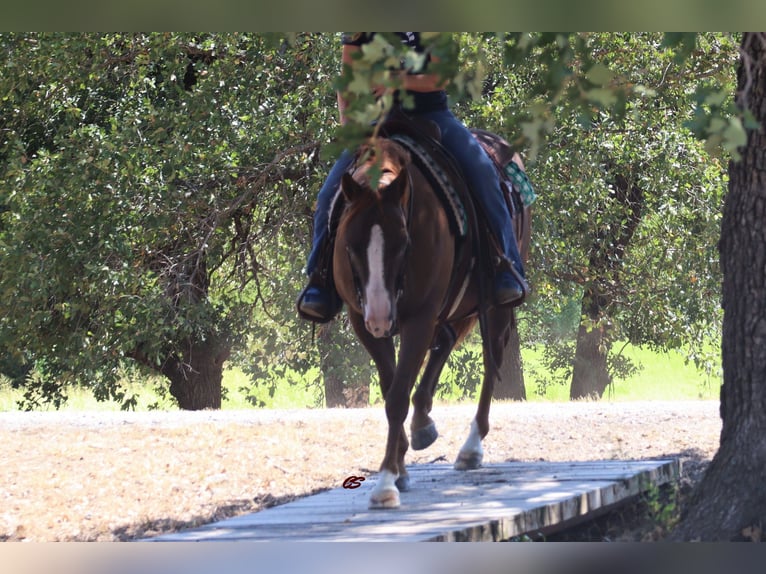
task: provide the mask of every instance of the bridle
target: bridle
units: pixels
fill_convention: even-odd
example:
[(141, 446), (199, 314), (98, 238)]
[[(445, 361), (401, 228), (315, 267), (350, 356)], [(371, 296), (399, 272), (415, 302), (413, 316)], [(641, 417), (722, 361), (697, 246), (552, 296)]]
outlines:
[[(413, 178), (409, 169), (407, 171), (407, 184), (409, 192), (406, 209), (406, 214), (404, 208), (401, 213), (405, 219), (406, 236), (406, 240), (403, 257), (394, 282), (394, 307), (395, 309), (404, 293), (406, 280), (406, 271), (411, 249), (411, 234), (413, 214), (414, 194)], [(352, 259), (350, 248), (347, 244), (346, 251), (358, 304), (362, 309), (364, 306), (364, 298), (361, 280)]]

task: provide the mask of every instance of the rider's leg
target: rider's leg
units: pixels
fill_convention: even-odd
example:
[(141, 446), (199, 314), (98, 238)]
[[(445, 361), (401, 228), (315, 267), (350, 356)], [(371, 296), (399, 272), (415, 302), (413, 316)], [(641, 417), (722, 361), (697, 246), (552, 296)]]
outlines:
[(312, 246), (305, 270), (309, 278), (308, 285), (299, 296), (297, 303), (298, 309), (305, 318), (322, 322), (329, 321), (340, 309), (337, 294), (333, 292), (332, 282), (328, 280), (332, 273), (328, 251), (330, 247), (328, 243), (330, 234), (329, 227), (330, 208), (335, 197), (343, 174), (350, 167), (354, 160), (354, 154), (348, 151), (344, 151), (335, 163), (317, 196), (317, 206), (314, 216), (314, 230)]
[(468, 129), (450, 112), (450, 111), (427, 112), (423, 116), (436, 122), (441, 129), (442, 143), (456, 159), (484, 213), (488, 223), (506, 258), (510, 261), (517, 273), (517, 275), (507, 270), (501, 271), (496, 275), (495, 290), (496, 303), (501, 305), (510, 303), (521, 298), (528, 288), (524, 279), (524, 270), (513, 228), (512, 220), (500, 187), (499, 177), (494, 164)]

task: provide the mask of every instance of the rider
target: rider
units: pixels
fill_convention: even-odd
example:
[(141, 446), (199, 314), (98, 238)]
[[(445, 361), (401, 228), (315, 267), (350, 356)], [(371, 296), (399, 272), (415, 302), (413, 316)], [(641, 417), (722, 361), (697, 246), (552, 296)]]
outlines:
[[(502, 268), (496, 273), (494, 287), (494, 300), (497, 305), (507, 305), (521, 298), (528, 289), (510, 215), (505, 202), (495, 166), (471, 133), (449, 110), (441, 78), (437, 74), (419, 73), (402, 75), (402, 87), (412, 98), (413, 107), (403, 108), (408, 115), (434, 121), (441, 130), (441, 143), (455, 158), (481, 206), (489, 225), (505, 256), (516, 270), (517, 274)], [(317, 197), (317, 207), (314, 218), (314, 233), (312, 249), (306, 267), (310, 282), (300, 295), (297, 304), (299, 312), (306, 318), (319, 322), (329, 321), (340, 310), (340, 301), (324, 277), (333, 270), (320, 268), (320, 259), (327, 248), (329, 211), (343, 175), (351, 166), (355, 155), (346, 149), (334, 165)], [(347, 33), (342, 35), (342, 62), (351, 66), (354, 52), (373, 39), (374, 33)], [(403, 44), (421, 53), (425, 50), (416, 31), (397, 33)], [(338, 104), (341, 124), (345, 124), (346, 101), (338, 92)], [(373, 93), (380, 95), (383, 88), (376, 88)]]

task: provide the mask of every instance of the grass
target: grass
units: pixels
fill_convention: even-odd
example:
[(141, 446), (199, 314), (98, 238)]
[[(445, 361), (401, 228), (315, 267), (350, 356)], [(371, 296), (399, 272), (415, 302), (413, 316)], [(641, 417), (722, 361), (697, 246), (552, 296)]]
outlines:
[[(699, 370), (692, 364), (686, 362), (683, 353), (678, 351), (656, 352), (646, 348), (631, 346), (627, 346), (622, 353), (640, 367), (637, 373), (624, 380), (618, 380), (605, 392), (604, 399), (623, 401), (656, 400), (675, 400), (718, 399), (721, 380), (720, 373), (715, 372), (709, 376)], [(532, 401), (567, 401), (569, 397), (569, 385), (550, 385), (542, 397), (534, 392), (539, 382), (536, 373), (548, 374), (542, 364), (542, 350), (534, 349), (522, 349), (522, 356), (525, 367), (525, 381), (528, 399)]]
[[(644, 348), (628, 346), (624, 351), (625, 355), (641, 366), (638, 372), (626, 380), (616, 381), (607, 391), (603, 399), (618, 401), (663, 400), (714, 400), (719, 398), (720, 374), (706, 375), (684, 360), (682, 353), (675, 351), (660, 353)], [(247, 375), (237, 368), (229, 368), (224, 373), (225, 396), (221, 409), (238, 410), (254, 408), (252, 399), (268, 408), (311, 408), (321, 404), (321, 396), (317, 385), (281, 383), (271, 397), (268, 385), (253, 385)], [(569, 386), (556, 384), (548, 386), (543, 397), (536, 393), (541, 377), (549, 377), (542, 364), (542, 351), (531, 347), (522, 351), (528, 400), (532, 402), (568, 402)], [(138, 397), (137, 410), (176, 410), (170, 397), (160, 397), (154, 390), (156, 386), (165, 384), (158, 378), (143, 382), (132, 380), (126, 383), (126, 390)], [(86, 389), (74, 388), (68, 391), (69, 400), (61, 409), (71, 411), (119, 411), (120, 405), (115, 402), (97, 402)], [(22, 396), (21, 391), (12, 389), (7, 381), (0, 380), (0, 412), (17, 410), (17, 402)], [(370, 399), (373, 404), (381, 400), (376, 380), (371, 387)], [(310, 375), (316, 381), (318, 371)]]
[[(222, 402), (222, 410), (238, 410), (254, 408), (253, 400), (260, 404), (265, 404), (264, 408), (281, 409), (314, 407), (319, 403), (321, 396), (317, 387), (298, 384), (281, 384), (271, 397), (268, 385), (255, 386), (250, 378), (240, 369), (234, 367), (225, 370), (223, 378), (223, 385), (226, 390), (225, 398)], [(318, 367), (315, 373), (310, 373), (312, 377), (318, 376)]]

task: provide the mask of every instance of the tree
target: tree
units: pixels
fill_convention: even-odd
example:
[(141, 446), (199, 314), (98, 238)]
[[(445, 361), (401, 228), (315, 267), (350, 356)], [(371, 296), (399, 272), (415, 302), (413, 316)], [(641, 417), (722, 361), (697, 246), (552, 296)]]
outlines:
[(674, 536), (681, 540), (704, 540), (761, 539), (766, 517), (766, 496), (762, 484), (766, 460), (766, 445), (762, 439), (766, 428), (766, 350), (763, 318), (766, 314), (766, 167), (763, 159), (766, 154), (766, 134), (762, 128), (766, 123), (766, 36), (762, 33), (745, 33), (741, 43), (741, 57), (737, 72), (737, 102), (741, 109), (753, 113), (755, 122), (750, 130), (740, 160), (729, 163), (729, 191), (726, 197), (719, 248), (723, 278), (723, 322), (722, 355), (724, 379), (721, 389), (721, 416), (723, 424), (719, 449), (698, 486)]
[[(716, 330), (718, 319), (716, 304), (720, 278), (711, 245), (716, 237), (725, 180), (720, 160), (693, 137), (683, 123), (693, 119), (688, 101), (694, 87), (689, 81), (725, 83), (736, 50), (726, 35), (701, 36), (694, 61), (680, 63), (661, 34), (588, 34), (568, 35), (522, 34), (504, 38), (507, 65), (522, 78), (514, 101), (528, 103), (526, 107), (517, 105), (511, 117), (538, 155), (528, 164), (540, 191), (534, 220), (532, 282), (538, 297), (530, 303), (546, 307), (527, 317), (535, 325), (528, 330), (545, 342), (552, 364), (566, 364), (571, 398), (601, 396), (622, 363), (611, 347), (616, 340), (663, 349), (686, 347), (711, 339), (698, 335)], [(574, 343), (542, 321), (556, 306), (563, 311), (573, 298), (580, 297), (581, 318)]]
[(318, 329), (317, 338), (323, 382), (325, 407), (364, 407), (370, 404), (370, 383), (375, 380), (375, 370), (368, 353), (356, 337), (344, 316), (339, 319), (323, 325)]
[(27, 408), (48, 400), (60, 405), (72, 380), (92, 388), (98, 398), (126, 398), (117, 381), (120, 364), (130, 359), (166, 376), (181, 409), (218, 408), (221, 398), (221, 377), (224, 360), (246, 340), (254, 310), (297, 293), (300, 269), (284, 263), (300, 258), (307, 228), (304, 218), (325, 168), (320, 153), (328, 139), (333, 96), (314, 87), (328, 84), (337, 71), (337, 57), (328, 47), (333, 37), (306, 34), (290, 38), (241, 34), (2, 34), (0, 44), (3, 61), (0, 144), (0, 292), (0, 347), (18, 360), (33, 360), (43, 375), (26, 381)]

